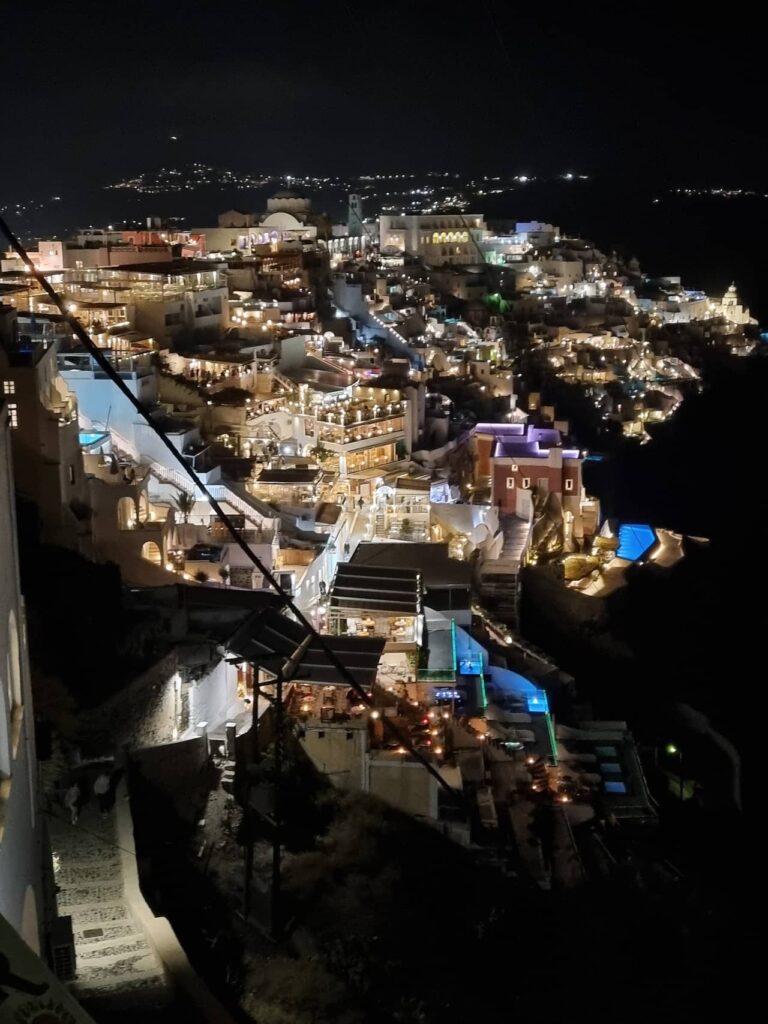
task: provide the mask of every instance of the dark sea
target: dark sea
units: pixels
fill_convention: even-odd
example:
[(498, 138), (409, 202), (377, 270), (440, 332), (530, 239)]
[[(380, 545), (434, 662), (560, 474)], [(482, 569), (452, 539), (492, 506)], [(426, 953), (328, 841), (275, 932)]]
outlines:
[[(734, 281), (741, 297), (761, 323), (768, 324), (768, 286), (763, 272), (768, 210), (768, 198), (758, 195), (689, 197), (661, 187), (631, 181), (596, 179), (575, 182), (535, 181), (502, 194), (478, 197), (471, 211), (484, 214), (487, 219), (540, 220), (558, 225), (564, 235), (577, 235), (593, 241), (600, 249), (638, 257), (643, 271), (652, 276), (680, 276), (685, 287), (719, 295)], [(215, 225), (217, 214), (231, 207), (259, 212), (277, 186), (265, 189), (245, 190), (213, 186), (187, 191), (143, 195), (134, 191), (84, 187), (81, 191), (33, 202), (18, 212), (8, 203), (5, 215), (21, 236), (30, 241), (36, 237), (64, 237), (80, 226), (143, 222), (147, 216), (179, 217), (186, 226)], [(315, 210), (338, 220), (346, 219), (346, 196), (340, 190), (308, 192)], [(383, 200), (379, 198), (364, 202), (365, 216), (376, 216)]]

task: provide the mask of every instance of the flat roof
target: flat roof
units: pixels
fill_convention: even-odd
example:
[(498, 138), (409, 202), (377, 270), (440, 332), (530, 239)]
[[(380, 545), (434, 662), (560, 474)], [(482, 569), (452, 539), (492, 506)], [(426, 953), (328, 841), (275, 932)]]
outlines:
[(468, 588), (471, 582), (472, 570), (469, 562), (461, 562), (449, 556), (447, 543), (413, 542), (360, 542), (351, 558), (351, 565), (356, 568), (367, 567), (409, 568), (418, 570), (422, 575), (426, 589), (453, 586)]
[(399, 490), (409, 490), (423, 492), (429, 492), (431, 487), (431, 483), (428, 477), (417, 478), (403, 475), (404, 476), (398, 476), (394, 482), (394, 487)]
[[(273, 671), (292, 655), (307, 636), (307, 630), (299, 623), (273, 609), (258, 612), (248, 618), (226, 644), (229, 651)], [(369, 687), (375, 682), (379, 661), (385, 645), (384, 638), (358, 637), (337, 637), (325, 636), (324, 641), (360, 686)], [(332, 662), (317, 640), (312, 639), (293, 677), (299, 681), (326, 685), (347, 685), (348, 681)]]
[(330, 592), (330, 607), (375, 611), (394, 612), (415, 615), (421, 613), (421, 582), (419, 569), (411, 568), (394, 568), (390, 566), (366, 566), (358, 564), (339, 563)]
[(188, 274), (211, 272), (219, 270), (218, 261), (209, 261), (197, 259), (180, 259), (176, 260), (154, 262), (121, 264), (105, 267), (97, 268), (106, 271), (118, 270), (169, 276), (181, 276)]
[(289, 484), (311, 484), (316, 482), (322, 474), (320, 467), (311, 469), (299, 468), (285, 468), (263, 469), (255, 483), (262, 483), (270, 485)]

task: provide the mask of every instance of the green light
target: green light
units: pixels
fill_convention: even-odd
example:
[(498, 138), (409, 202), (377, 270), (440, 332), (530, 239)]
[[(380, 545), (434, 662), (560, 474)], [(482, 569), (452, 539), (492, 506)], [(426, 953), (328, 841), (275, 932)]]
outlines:
[(549, 739), (551, 751), (551, 758), (552, 762), (556, 767), (558, 764), (557, 743), (552, 720), (549, 712), (547, 711), (545, 715)]
[(675, 755), (679, 753), (678, 748), (673, 744), (667, 744), (665, 748), (666, 753), (670, 755)]

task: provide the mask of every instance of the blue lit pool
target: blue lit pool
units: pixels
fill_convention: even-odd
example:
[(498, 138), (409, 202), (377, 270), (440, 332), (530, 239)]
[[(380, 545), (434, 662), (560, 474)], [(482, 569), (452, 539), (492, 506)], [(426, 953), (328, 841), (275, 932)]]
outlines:
[(628, 523), (620, 525), (618, 532), (619, 545), (617, 556), (624, 559), (634, 561), (643, 556), (656, 542), (655, 532), (651, 526), (644, 524), (632, 524)]
[(104, 444), (110, 437), (109, 433), (84, 432), (80, 432), (79, 437), (79, 442), (82, 447), (90, 447), (99, 444)]

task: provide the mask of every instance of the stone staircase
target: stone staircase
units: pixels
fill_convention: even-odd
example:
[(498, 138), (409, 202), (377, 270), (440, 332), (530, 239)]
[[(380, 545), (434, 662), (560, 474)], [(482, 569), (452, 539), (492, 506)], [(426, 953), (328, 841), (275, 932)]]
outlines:
[(71, 916), (76, 951), (77, 977), (72, 986), (73, 994), (89, 1008), (117, 1011), (125, 1009), (150, 1011), (168, 1004), (171, 994), (163, 967), (141, 925), (131, 912), (126, 896), (121, 854), (117, 841), (113, 810), (103, 819), (91, 802), (83, 810), (77, 825), (73, 826), (61, 817), (52, 817), (50, 824), (59, 913)]

